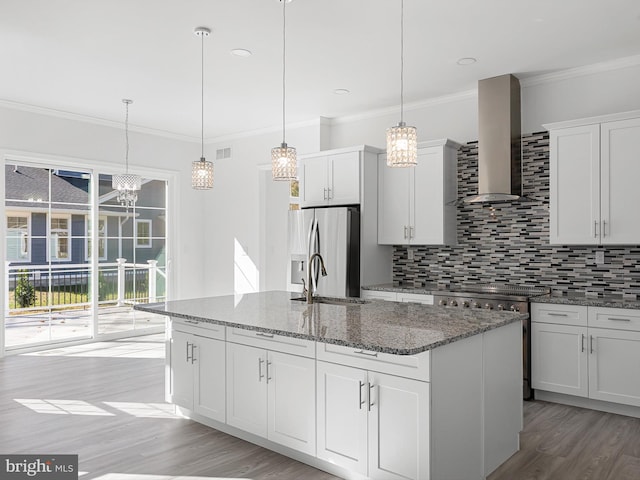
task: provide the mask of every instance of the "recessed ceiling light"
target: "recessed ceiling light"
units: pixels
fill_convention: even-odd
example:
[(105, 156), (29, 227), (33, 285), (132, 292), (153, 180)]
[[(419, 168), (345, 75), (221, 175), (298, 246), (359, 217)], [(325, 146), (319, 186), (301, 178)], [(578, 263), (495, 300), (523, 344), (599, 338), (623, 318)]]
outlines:
[(472, 57), (464, 57), (457, 60), (457, 64), (463, 66), (469, 65), (473, 64), (477, 62), (477, 59)]
[(339, 95), (345, 95), (350, 93), (351, 92), (347, 89), (342, 88), (338, 88), (334, 90), (334, 94)]
[(238, 49), (232, 49), (231, 52), (232, 55), (240, 57), (248, 57), (252, 55), (252, 52), (249, 50), (240, 48)]

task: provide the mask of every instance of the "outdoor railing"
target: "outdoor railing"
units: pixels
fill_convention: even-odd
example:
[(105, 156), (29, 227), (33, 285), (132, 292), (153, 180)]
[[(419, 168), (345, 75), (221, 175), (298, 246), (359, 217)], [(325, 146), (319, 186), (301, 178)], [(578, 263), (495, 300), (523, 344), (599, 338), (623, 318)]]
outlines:
[[(85, 308), (91, 305), (91, 265), (85, 264), (27, 265), (13, 265), (7, 261), (5, 272), (5, 315), (25, 310), (33, 311), (54, 309)], [(166, 272), (157, 265), (157, 260), (148, 260), (146, 264), (127, 263), (126, 259), (120, 258), (114, 263), (99, 263), (97, 275), (93, 277), (98, 283), (98, 304), (113, 304), (120, 306), (127, 304), (146, 302), (152, 303), (163, 299), (166, 285)]]

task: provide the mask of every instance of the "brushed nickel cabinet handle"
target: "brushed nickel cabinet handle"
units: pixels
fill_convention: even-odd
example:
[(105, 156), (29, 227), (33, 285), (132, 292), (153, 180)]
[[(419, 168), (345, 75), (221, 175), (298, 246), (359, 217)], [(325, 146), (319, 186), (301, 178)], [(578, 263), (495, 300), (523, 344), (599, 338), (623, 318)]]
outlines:
[(361, 381), (359, 381), (359, 409), (361, 410), (365, 402), (362, 397), (362, 387), (365, 386), (365, 383)]
[(192, 363), (192, 354), (191, 352), (191, 356), (189, 352), (191, 343), (187, 341), (186, 344), (186, 362), (188, 363)]
[(410, 239), (414, 238), (414, 228), (413, 226), (409, 226), (409, 237)]
[(581, 352), (584, 352), (585, 350), (585, 335), (583, 334), (581, 334)]
[(268, 384), (271, 379), (272, 381), (272, 377), (270, 375), (270, 367), (272, 364), (272, 362), (268, 361), (266, 363), (266, 383)]
[(268, 334), (260, 332), (259, 332), (255, 334), (257, 335), (256, 336), (267, 338), (274, 338), (274, 335), (272, 334)]
[(607, 223), (606, 220), (603, 220), (603, 237), (606, 237), (607, 233), (606, 231), (606, 227)]
[(548, 316), (566, 317), (569, 315), (566, 313), (548, 312)]
[(625, 318), (613, 317), (609, 317), (606, 319), (613, 321), (620, 321), (625, 322), (629, 322), (632, 320), (629, 318)]
[(594, 220), (594, 236), (596, 239), (598, 235), (597, 232), (598, 223), (597, 220)]
[(374, 388), (375, 387), (373, 383), (369, 383), (368, 392), (368, 411), (371, 411), (371, 409), (374, 405), (374, 403), (372, 400), (372, 392)]
[(404, 238), (407, 239), (408, 237), (407, 230), (407, 226), (404, 226)]
[(375, 352), (366, 352), (363, 350), (355, 350), (354, 353), (367, 356), (373, 357), (377, 357), (379, 353)]
[(191, 346), (191, 362), (192, 364), (196, 362), (197, 359), (195, 357), (195, 350), (197, 347), (196, 345), (192, 343)]
[(259, 382), (261, 382), (261, 379), (265, 377), (264, 376), (262, 372), (262, 365), (264, 362), (264, 361), (260, 356), (258, 359), (258, 366), (259, 366), (258, 370), (259, 378)]
[(591, 334), (590, 336), (590, 353), (593, 354), (594, 352), (594, 338)]

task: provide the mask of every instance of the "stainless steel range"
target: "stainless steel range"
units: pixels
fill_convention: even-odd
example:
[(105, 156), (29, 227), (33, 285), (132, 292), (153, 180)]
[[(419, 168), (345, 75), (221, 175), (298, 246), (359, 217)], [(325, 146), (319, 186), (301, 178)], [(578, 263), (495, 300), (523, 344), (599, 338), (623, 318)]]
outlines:
[[(452, 287), (445, 291), (434, 293), (434, 304), (445, 307), (454, 308), (484, 309), (502, 311), (510, 311), (522, 313), (529, 313), (529, 298), (550, 293), (550, 289), (537, 287), (519, 286), (504, 284), (489, 284), (487, 285), (464, 285)], [(531, 346), (530, 331), (531, 323), (530, 318), (523, 321), (523, 399), (531, 399), (533, 394), (530, 383), (531, 375)]]

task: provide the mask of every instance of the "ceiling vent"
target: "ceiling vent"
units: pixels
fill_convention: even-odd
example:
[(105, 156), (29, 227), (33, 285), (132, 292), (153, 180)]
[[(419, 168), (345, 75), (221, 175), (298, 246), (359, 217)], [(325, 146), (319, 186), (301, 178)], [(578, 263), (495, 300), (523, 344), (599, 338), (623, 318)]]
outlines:
[(221, 148), (216, 150), (216, 160), (222, 160), (231, 158), (231, 150), (230, 146), (225, 148)]

